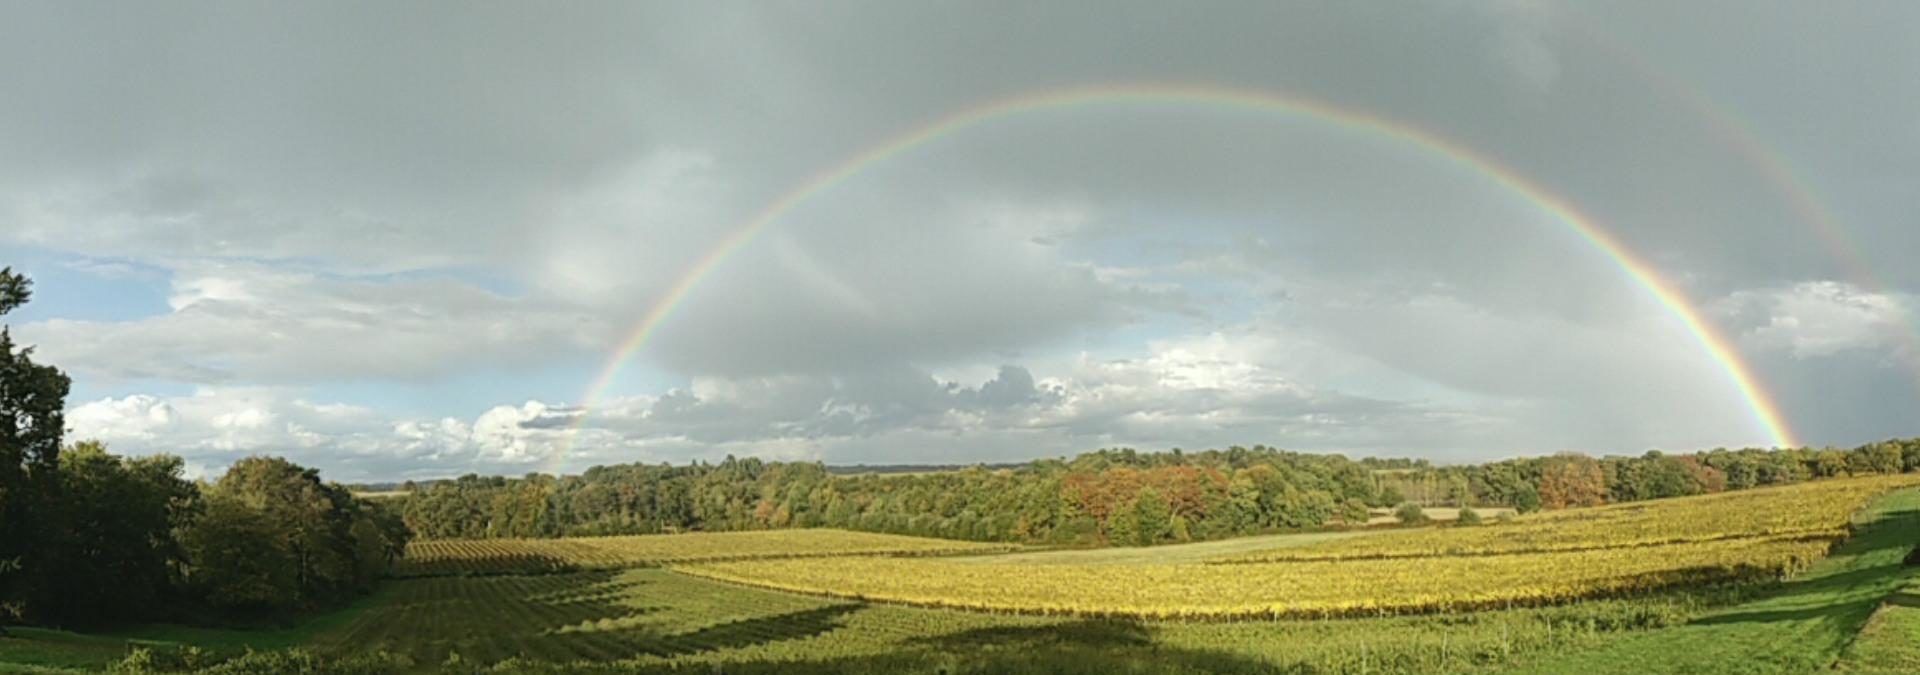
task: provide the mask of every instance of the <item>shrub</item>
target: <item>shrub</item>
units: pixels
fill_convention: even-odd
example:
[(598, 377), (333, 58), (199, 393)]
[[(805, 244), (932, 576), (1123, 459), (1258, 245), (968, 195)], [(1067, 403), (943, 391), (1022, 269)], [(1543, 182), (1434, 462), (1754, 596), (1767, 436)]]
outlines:
[(1470, 526), (1482, 524), (1482, 520), (1478, 513), (1473, 509), (1469, 507), (1461, 507), (1456, 523), (1459, 525)]
[(1424, 511), (1419, 505), (1409, 502), (1401, 505), (1395, 510), (1395, 516), (1402, 525), (1414, 525), (1425, 524), (1429, 520)]

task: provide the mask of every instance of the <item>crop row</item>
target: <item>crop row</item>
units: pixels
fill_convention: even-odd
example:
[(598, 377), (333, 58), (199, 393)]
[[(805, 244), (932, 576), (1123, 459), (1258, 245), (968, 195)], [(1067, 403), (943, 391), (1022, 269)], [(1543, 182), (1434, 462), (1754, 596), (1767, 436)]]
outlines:
[(1018, 548), (1010, 545), (959, 541), (827, 529), (759, 531), (553, 539), (436, 540), (411, 543), (395, 574), (405, 577), (489, 574), (512, 574), (654, 566), (675, 563), (757, 559), (885, 555), (904, 556), (1002, 552)]
[(675, 571), (725, 582), (832, 597), (920, 606), (1031, 614), (1162, 619), (1229, 619), (1376, 615), (1483, 609), (1619, 595), (1673, 586), (1777, 579), (1804, 568), (1827, 552), (1832, 540), (1789, 537), (1680, 544), (1661, 548), (1657, 555), (1634, 549), (1401, 560), (1320, 561), (1241, 565), (1183, 564), (1100, 566), (1009, 564), (962, 564), (936, 559), (864, 558), (837, 560), (764, 560), (675, 566)]

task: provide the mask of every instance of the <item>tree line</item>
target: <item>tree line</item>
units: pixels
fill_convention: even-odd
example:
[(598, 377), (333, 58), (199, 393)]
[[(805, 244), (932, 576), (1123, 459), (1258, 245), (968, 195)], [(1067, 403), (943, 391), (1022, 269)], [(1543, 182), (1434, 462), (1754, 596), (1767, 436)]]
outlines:
[(1297, 453), (1259, 446), (1197, 452), (1114, 449), (996, 469), (982, 467), (913, 474), (836, 474), (823, 464), (729, 458), (717, 463), (598, 466), (576, 476), (527, 475), (521, 478), (470, 475), (426, 485), (409, 485), (397, 505), (411, 531), (424, 538), (540, 537), (820, 527), (976, 540), (1089, 545), (1143, 545), (1365, 523), (1370, 509), (1400, 506), (1511, 507), (1523, 512), (1700, 494), (1842, 476), (1920, 471), (1920, 438), (1867, 444), (1854, 449), (1752, 449), (1595, 458), (1573, 453), (1455, 466), (1436, 466), (1424, 460), (1380, 459)]
[[(63, 408), (70, 381), (58, 368), (34, 362), (31, 348), (17, 348), (6, 328), (0, 328), (0, 479), (0, 630), (14, 621), (75, 628), (157, 619), (211, 621), (264, 618), (334, 604), (372, 589), (411, 538), (399, 514), (352, 495), (345, 487), (323, 481), (317, 471), (278, 458), (254, 457), (238, 461), (214, 482), (187, 481), (182, 459), (173, 456), (121, 457), (95, 441), (63, 445)], [(0, 269), (0, 315), (30, 299), (30, 282), (8, 269)]]

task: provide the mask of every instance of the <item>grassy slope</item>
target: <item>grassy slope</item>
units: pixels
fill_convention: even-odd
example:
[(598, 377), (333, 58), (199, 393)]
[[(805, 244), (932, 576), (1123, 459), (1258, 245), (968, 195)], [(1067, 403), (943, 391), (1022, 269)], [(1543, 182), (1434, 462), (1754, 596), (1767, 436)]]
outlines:
[[(1688, 625), (1626, 637), (1600, 648), (1531, 663), (1517, 671), (1549, 673), (1645, 673), (1649, 672), (1728, 673), (1802, 673), (1830, 668), (1867, 623), (1882, 601), (1918, 575), (1900, 562), (1920, 538), (1920, 490), (1905, 489), (1880, 500), (1863, 516), (1865, 524), (1857, 535), (1807, 573), (1756, 600), (1706, 614)], [(1897, 635), (1897, 629), (1887, 629), (1878, 641), (1897, 643), (1888, 649), (1912, 652), (1920, 641), (1920, 634)], [(1916, 617), (1900, 615), (1888, 621), (1912, 622)]]
[(1843, 653), (1836, 669), (1843, 672), (1856, 673), (1920, 673), (1920, 578), (1916, 578), (1903, 589), (1888, 598), (1870, 620), (1859, 636)]

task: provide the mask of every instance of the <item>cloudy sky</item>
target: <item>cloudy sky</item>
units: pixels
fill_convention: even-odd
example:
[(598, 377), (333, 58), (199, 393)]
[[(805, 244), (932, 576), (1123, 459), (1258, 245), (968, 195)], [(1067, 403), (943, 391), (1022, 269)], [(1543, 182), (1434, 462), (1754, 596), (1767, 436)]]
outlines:
[[(36, 279), (36, 302), (6, 318), (16, 336), (74, 377), (70, 432), (130, 453), (175, 452), (204, 472), (260, 451), (288, 456), (349, 480), (581, 469), (594, 464), (753, 455), (847, 463), (1014, 461), (1112, 446), (1201, 448), (1240, 444), (1464, 461), (1572, 449), (1602, 454), (1768, 444), (1772, 438), (1720, 362), (1635, 278), (1531, 199), (1470, 164), (1353, 124), (1190, 97), (1097, 100), (997, 114), (870, 163), (808, 194), (709, 269), (630, 358), (615, 360), (629, 332), (757, 214), (844, 162), (944, 117), (1004, 100), (1097, 85), (1203, 86), (1310, 99), (1402, 124), (1470, 151), (1584, 211), (1681, 293), (1749, 366), (1800, 441), (1825, 446), (1920, 433), (1920, 263), (1920, 3), (1125, 3), (248, 3), (8, 3), (0, 12), (0, 259)], [(590, 387), (612, 360), (618, 370), (597, 397)]]

